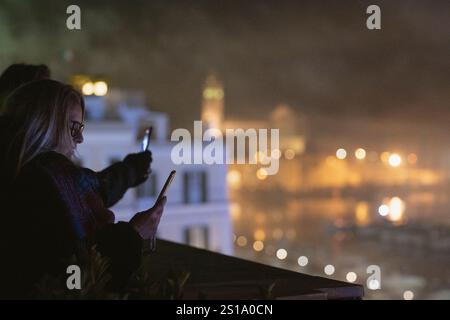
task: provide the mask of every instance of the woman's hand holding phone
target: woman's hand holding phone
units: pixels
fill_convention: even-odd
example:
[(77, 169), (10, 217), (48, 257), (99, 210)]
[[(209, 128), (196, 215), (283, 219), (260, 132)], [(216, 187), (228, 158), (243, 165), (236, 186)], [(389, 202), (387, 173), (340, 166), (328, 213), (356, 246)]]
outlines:
[(160, 220), (164, 210), (164, 207), (168, 199), (164, 196), (157, 200), (157, 201), (153, 207), (145, 211), (140, 212), (134, 215), (129, 222), (144, 240), (154, 239)]

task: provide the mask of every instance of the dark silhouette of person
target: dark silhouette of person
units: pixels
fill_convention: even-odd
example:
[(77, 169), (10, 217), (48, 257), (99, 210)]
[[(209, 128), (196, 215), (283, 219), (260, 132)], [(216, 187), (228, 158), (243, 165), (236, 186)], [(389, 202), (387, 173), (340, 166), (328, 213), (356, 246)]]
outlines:
[(7, 96), (13, 91), (20, 86), (26, 83), (37, 80), (48, 79), (50, 78), (51, 74), (49, 67), (43, 64), (39, 65), (21, 64), (12, 64), (4, 70), (0, 77), (0, 114), (3, 113), (3, 106)]
[[(55, 145), (36, 148), (31, 159), (23, 163), (19, 161), (18, 154), (22, 156), (26, 150), (21, 148), (37, 139), (38, 134), (26, 136), (21, 142), (16, 138), (25, 131), (30, 134), (37, 123), (41, 126), (52, 124), (61, 131), (52, 135), (62, 136), (66, 125), (70, 125), (70, 132), (78, 137), (71, 136), (72, 142), (66, 141), (65, 145), (75, 145), (83, 141), (84, 100), (72, 87), (50, 80), (50, 69), (44, 65), (15, 64), (7, 68), (0, 77), (0, 100), (2, 113), (0, 117), (0, 201), (3, 205), (0, 226), (1, 247), (5, 257), (9, 257), (2, 265), (1, 275), (6, 277), (2, 284), (1, 297), (19, 297), (29, 293), (30, 286), (46, 271), (54, 271), (57, 264), (54, 260), (85, 245), (95, 243), (103, 254), (111, 258), (111, 269), (114, 276), (113, 286), (117, 288), (122, 285), (133, 270), (139, 265), (143, 239), (149, 239), (154, 236), (165, 201), (158, 203), (152, 209), (156, 218), (148, 219), (150, 211), (136, 214), (130, 222), (134, 227), (121, 223), (113, 224), (114, 216), (108, 209), (120, 200), (128, 189), (145, 182), (150, 173), (151, 155), (149, 151), (127, 155), (123, 160), (99, 172), (77, 166), (70, 160), (75, 148), (68, 150), (55, 150)], [(73, 108), (73, 99), (79, 101), (81, 118), (69, 123), (62, 124), (56, 113), (61, 111), (56, 103)], [(68, 236), (60, 239), (46, 228), (52, 224), (61, 227), (58, 236)], [(71, 97), (71, 101), (60, 100), (62, 92)], [(28, 266), (31, 260), (39, 261), (38, 267)], [(52, 245), (59, 247), (58, 252), (48, 252)], [(50, 122), (47, 114), (53, 112), (54, 116)], [(71, 193), (66, 189), (70, 185)], [(78, 217), (74, 211), (80, 211)], [(47, 109), (42, 109), (47, 102)], [(16, 229), (24, 231), (16, 233)]]
[(30, 298), (35, 284), (46, 274), (64, 274), (67, 267), (62, 261), (75, 254), (79, 257), (86, 257), (87, 250), (95, 245), (101, 253), (110, 259), (110, 269), (112, 276), (111, 289), (120, 290), (134, 270), (139, 266), (142, 252), (142, 240), (151, 239), (156, 233), (166, 200), (162, 198), (150, 209), (135, 214), (129, 222), (114, 223), (114, 214), (106, 207), (101, 195), (98, 191), (100, 182), (95, 172), (75, 165), (70, 159), (78, 144), (83, 142), (84, 101), (80, 93), (70, 86), (53, 80), (37, 80), (21, 86), (7, 97), (5, 115), (9, 120), (0, 133), (0, 177), (0, 201), (2, 205), (0, 239), (2, 258), (0, 274), (1, 280), (0, 296), (4, 298)]
[[(101, 195), (106, 206), (111, 207), (118, 202), (129, 188), (135, 187), (146, 181), (151, 171), (150, 166), (152, 161), (151, 152), (147, 151), (145, 152), (129, 154), (124, 159), (98, 172), (97, 176), (100, 182), (98, 191)], [(3, 113), (4, 103), (7, 97), (16, 89), (22, 85), (37, 80), (50, 79), (51, 73), (49, 67), (43, 64), (39, 65), (21, 64), (11, 64), (0, 76), (0, 128), (6, 124), (8, 120)]]

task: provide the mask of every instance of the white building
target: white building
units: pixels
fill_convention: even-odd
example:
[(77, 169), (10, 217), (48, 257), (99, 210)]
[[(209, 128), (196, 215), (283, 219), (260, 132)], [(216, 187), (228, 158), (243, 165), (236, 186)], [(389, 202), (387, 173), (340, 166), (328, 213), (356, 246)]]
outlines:
[(174, 165), (171, 159), (171, 150), (175, 143), (168, 140), (169, 134), (168, 130), (169, 122), (166, 114), (148, 111), (144, 108), (134, 108), (118, 104), (114, 106), (116, 117), (109, 120), (106, 116), (110, 111), (106, 107), (106, 98), (95, 96), (86, 96), (86, 105), (88, 117), (84, 134), (84, 141), (78, 148), (81, 165), (99, 171), (117, 161), (121, 160), (129, 153), (135, 153), (140, 151), (140, 138), (145, 128), (150, 125), (154, 127), (150, 147), (153, 156), (152, 173), (147, 181), (141, 186), (128, 190), (122, 200), (111, 209), (116, 214), (116, 221), (128, 221), (135, 213), (152, 207), (163, 185), (171, 170), (176, 170), (177, 174), (167, 193), (168, 201), (158, 231), (158, 237), (173, 241), (187, 244), (231, 255), (233, 246), (232, 239), (232, 226), (231, 222), (226, 178), (227, 174), (227, 166), (199, 164), (193, 165)]

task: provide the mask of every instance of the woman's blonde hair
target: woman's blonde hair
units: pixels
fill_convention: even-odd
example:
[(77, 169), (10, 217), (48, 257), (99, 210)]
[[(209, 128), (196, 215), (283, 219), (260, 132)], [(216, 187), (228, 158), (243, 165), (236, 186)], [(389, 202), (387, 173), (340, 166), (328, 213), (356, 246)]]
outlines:
[(8, 168), (15, 178), (24, 165), (43, 152), (55, 150), (60, 146), (73, 143), (70, 133), (69, 118), (70, 108), (75, 105), (80, 106), (84, 116), (84, 101), (82, 95), (71, 86), (54, 80), (39, 80), (23, 85), (14, 91), (7, 99), (5, 105), (5, 115), (10, 122), (9, 127), (12, 132), (9, 132), (10, 139), (5, 150), (5, 155), (9, 161), (6, 161)]

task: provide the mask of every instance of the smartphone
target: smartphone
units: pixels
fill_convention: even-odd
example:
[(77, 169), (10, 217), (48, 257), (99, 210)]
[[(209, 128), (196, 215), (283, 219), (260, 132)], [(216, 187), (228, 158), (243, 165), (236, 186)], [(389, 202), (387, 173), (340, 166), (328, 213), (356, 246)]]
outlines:
[(159, 195), (157, 199), (157, 201), (164, 197), (168, 189), (174, 178), (176, 174), (176, 170), (173, 170), (169, 175)]
[[(176, 172), (174, 169), (169, 175), (159, 195), (158, 196), (157, 201), (158, 201), (163, 197), (164, 197), (166, 193), (176, 174)], [(156, 251), (156, 237), (151, 237), (148, 242), (145, 246), (145, 250), (150, 250), (148, 251), (152, 252)]]
[(145, 130), (144, 136), (142, 142), (142, 147), (141, 145), (142, 151), (147, 151), (149, 147), (151, 134), (152, 134), (153, 128), (151, 125), (150, 127)]

